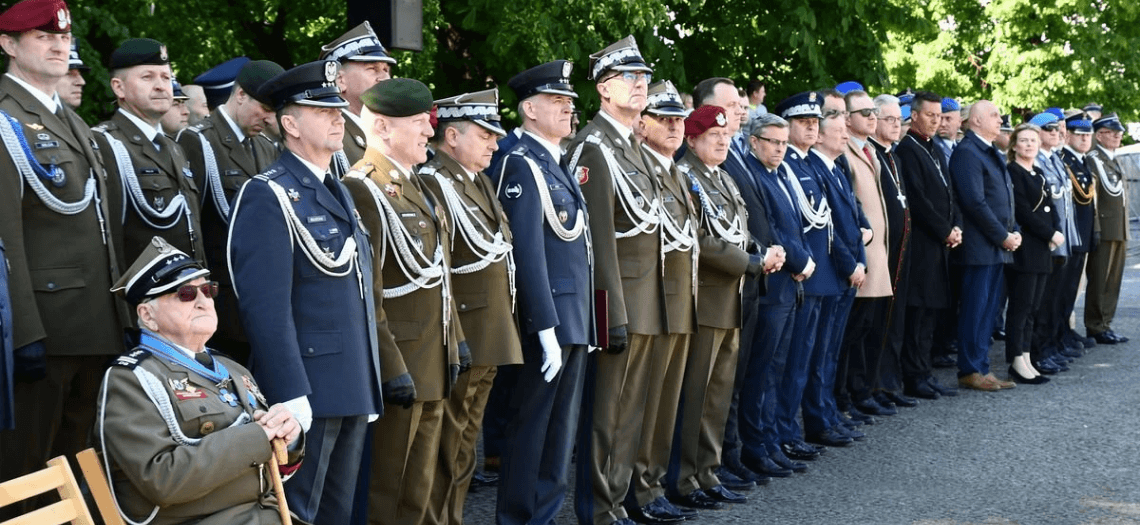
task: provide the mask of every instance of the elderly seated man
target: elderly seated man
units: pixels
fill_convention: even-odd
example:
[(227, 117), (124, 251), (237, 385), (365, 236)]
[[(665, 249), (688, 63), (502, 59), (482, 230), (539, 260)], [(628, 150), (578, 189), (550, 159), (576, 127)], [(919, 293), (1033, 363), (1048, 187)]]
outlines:
[(218, 325), (213, 300), (218, 283), (205, 280), (209, 271), (159, 237), (155, 237), (113, 289), (136, 307), (141, 333), (138, 346), (117, 359), (104, 376), (94, 437), (105, 454), (106, 469), (121, 513), (129, 519), (159, 525), (185, 523), (208, 524), (281, 524), (270, 475), (271, 440), (282, 439), (288, 446), (288, 460), (279, 469), (284, 476), (298, 469), (304, 448), (301, 425), (284, 405), (268, 406), (248, 369), (204, 346)]

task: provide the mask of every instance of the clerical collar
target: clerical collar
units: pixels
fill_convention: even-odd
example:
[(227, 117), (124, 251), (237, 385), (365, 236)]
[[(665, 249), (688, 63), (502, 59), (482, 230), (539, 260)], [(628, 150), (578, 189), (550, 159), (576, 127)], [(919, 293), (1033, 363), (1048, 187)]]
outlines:
[[(562, 156), (562, 150), (556, 145), (534, 133), (528, 130), (523, 130), (524, 133), (532, 138), (545, 148), (552, 157), (556, 163), (560, 163)], [(524, 129), (520, 127), (519, 129)]]
[(869, 137), (869, 141), (882, 148), (884, 151), (889, 153), (893, 147), (895, 143), (889, 143), (885, 145), (880, 142), (876, 137)]
[(402, 177), (406, 179), (410, 178), (411, 172), (406, 168), (399, 162), (393, 159), (389, 155), (384, 154), (385, 158), (397, 169)]
[(911, 127), (907, 132), (922, 140), (925, 142), (929, 142), (931, 139), (931, 137)]
[(23, 80), (9, 73), (5, 73), (8, 77), (24, 88), (47, 108), (51, 113), (55, 113), (58, 109), (60, 104), (57, 93), (48, 94), (35, 87)]
[(835, 169), (835, 163), (834, 159), (830, 158), (815, 148), (812, 148), (810, 152), (823, 161), (827, 167), (829, 171)]
[(603, 109), (598, 112), (598, 115), (606, 119), (618, 132), (622, 138), (624, 138), (627, 143), (632, 144), (632, 129), (620, 123), (614, 117), (610, 115)]
[(153, 126), (133, 114), (124, 108), (121, 107), (117, 110), (121, 113), (137, 126), (147, 139), (149, 141), (153, 142), (158, 134), (162, 132), (161, 125)]
[(323, 184), (326, 175), (328, 171), (328, 167), (323, 169), (303, 158), (299, 156), (297, 157), (307, 168), (311, 170), (313, 174), (317, 177), (319, 181)]
[(799, 155), (800, 158), (806, 158), (807, 154), (803, 151), (801, 150), (797, 147), (790, 143), (787, 145), (788, 149)]
[(246, 136), (239, 126), (234, 121), (228, 114), (224, 105), (218, 107), (220, 113), (231, 129), (237, 138), (239, 142), (244, 143)]

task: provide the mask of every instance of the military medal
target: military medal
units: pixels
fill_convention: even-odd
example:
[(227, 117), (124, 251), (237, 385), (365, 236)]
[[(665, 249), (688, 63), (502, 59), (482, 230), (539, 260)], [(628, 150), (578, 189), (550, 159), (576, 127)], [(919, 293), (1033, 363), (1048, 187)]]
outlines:
[(180, 390), (175, 390), (174, 393), (176, 398), (181, 401), (193, 399), (203, 399), (207, 398), (207, 392), (198, 389), (192, 385), (186, 384), (184, 389)]
[(225, 387), (220, 390), (219, 398), (226, 403), (232, 407), (238, 407), (237, 397), (233, 393), (229, 392)]
[(290, 188), (286, 193), (291, 198), (293, 202), (300, 202), (300, 195), (298, 191), (294, 188)]
[(567, 210), (563, 210), (558, 212), (558, 217), (560, 222), (564, 223), (568, 221), (569, 216)]
[(66, 175), (64, 171), (57, 166), (51, 166), (51, 172), (50, 170), (51, 177), (50, 179), (54, 187), (60, 188), (63, 187), (66, 181)]
[(36, 131), (44, 129), (44, 126), (41, 125), (36, 123), (27, 123), (26, 126), (31, 129)]
[(243, 383), (251, 397), (263, 405), (268, 406), (265, 396), (261, 392), (256, 384), (252, 381), (250, 377), (243, 375), (242, 378)]
[(154, 199), (154, 208), (160, 212), (165, 206), (165, 201), (164, 197), (160, 196), (156, 196)]
[(359, 136), (354, 136), (355, 141), (357, 145), (363, 148), (366, 147), (366, 143), (364, 139)]

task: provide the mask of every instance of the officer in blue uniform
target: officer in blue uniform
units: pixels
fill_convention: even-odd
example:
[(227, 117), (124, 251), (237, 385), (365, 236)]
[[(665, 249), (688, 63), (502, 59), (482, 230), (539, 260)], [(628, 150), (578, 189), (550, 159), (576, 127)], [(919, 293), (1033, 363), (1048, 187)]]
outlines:
[(337, 63), (319, 60), (288, 70), (265, 82), (260, 91), (275, 107), (287, 148), (278, 161), (243, 187), (232, 206), (228, 258), (243, 324), (251, 349), (250, 367), (270, 403), (286, 402), (307, 429), (307, 452), (312, 454), (286, 489), (293, 510), (305, 521), (321, 524), (349, 523), (368, 419), (382, 412), (372, 284), (370, 246), (353, 202), (341, 183), (327, 173), (334, 150), (340, 147), (344, 120), (338, 109), (346, 105), (336, 86)]
[(577, 97), (569, 80), (573, 63), (560, 59), (527, 70), (512, 78), (508, 84), (520, 99), (521, 134), (510, 152), (489, 170), (504, 210), (511, 222), (516, 265), (517, 312), (524, 357), (511, 402), (513, 418), (508, 425), (502, 458), (497, 506), (497, 522), (502, 525), (552, 522), (559, 513), (569, 488), (571, 458), (583, 391), (588, 346), (595, 344), (593, 309), (592, 260), (585, 202), (577, 183), (561, 165), (560, 141), (571, 133), (571, 110)]
[(1076, 234), (1073, 238), (1072, 254), (1061, 271), (1064, 275), (1061, 279), (1061, 290), (1059, 294), (1061, 308), (1057, 317), (1060, 334), (1065, 342), (1079, 342), (1087, 348), (1096, 345), (1094, 340), (1081, 336), (1071, 328), (1068, 321), (1073, 311), (1083, 271), (1088, 254), (1095, 246), (1099, 226), (1096, 215), (1095, 197), (1096, 193), (1096, 177), (1085, 162), (1085, 154), (1092, 148), (1092, 121), (1083, 111), (1077, 110), (1066, 118), (1067, 133), (1066, 142), (1059, 154), (1066, 167), (1073, 186), (1072, 193)]
[(193, 79), (193, 83), (202, 87), (207, 100), (208, 109), (212, 112), (215, 108), (225, 103), (229, 98), (239, 73), (246, 63), (250, 62), (250, 58), (243, 56), (228, 60), (204, 72)]

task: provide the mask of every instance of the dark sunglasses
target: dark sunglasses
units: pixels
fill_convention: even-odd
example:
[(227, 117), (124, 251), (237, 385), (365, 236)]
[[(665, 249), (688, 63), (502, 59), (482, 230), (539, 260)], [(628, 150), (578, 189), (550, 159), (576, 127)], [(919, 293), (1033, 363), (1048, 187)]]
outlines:
[(185, 302), (195, 301), (199, 290), (207, 298), (213, 298), (217, 296), (218, 292), (218, 284), (215, 280), (199, 285), (182, 285), (175, 291), (180, 301)]
[(877, 116), (879, 113), (879, 108), (874, 107), (870, 108), (867, 108), (856, 110), (849, 112), (852, 114), (858, 114), (865, 118), (869, 118), (873, 116)]

